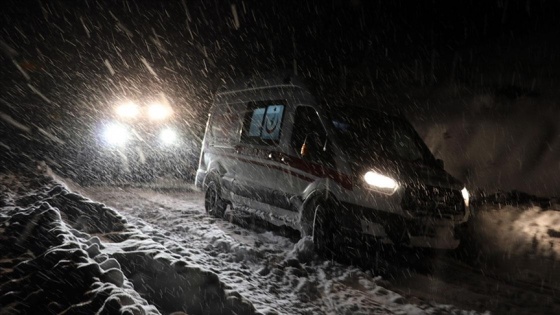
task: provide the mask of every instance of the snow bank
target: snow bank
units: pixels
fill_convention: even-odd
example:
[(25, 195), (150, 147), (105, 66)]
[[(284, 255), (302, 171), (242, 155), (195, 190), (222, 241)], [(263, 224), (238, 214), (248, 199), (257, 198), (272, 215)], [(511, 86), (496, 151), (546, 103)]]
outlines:
[[(62, 219), (61, 212), (43, 200), (58, 194), (62, 190), (60, 186), (56, 186), (51, 190), (42, 192), (35, 197), (31, 195), (20, 196), (2, 185), (3, 195), (9, 195), (10, 199), (4, 198), (0, 219), (1, 224), (0, 247), (2, 254), (2, 269), (0, 275), (0, 304), (11, 312), (32, 313), (43, 311), (54, 313), (93, 313), (97, 312), (108, 313), (127, 312), (131, 314), (158, 314), (159, 312), (135, 291), (131, 283), (125, 279), (117, 261), (100, 252), (101, 241), (96, 237), (92, 237), (69, 226)], [(2, 177), (0, 181), (5, 183), (7, 178), (14, 185), (14, 178)]]
[(560, 210), (544, 210), (539, 207), (529, 207), (525, 209), (511, 206), (506, 206), (502, 208), (495, 208), (480, 212), (476, 219), (478, 226), (477, 231), (486, 241), (480, 246), (483, 249), (495, 251), (497, 248), (508, 257), (515, 256), (536, 257), (548, 259), (555, 259), (560, 258)]
[(529, 97), (520, 97), (513, 100), (505, 100), (491, 93), (471, 94), (460, 93), (450, 100), (446, 109), (443, 103), (440, 108), (430, 108), (430, 114), (414, 116), (413, 123), (434, 154), (445, 161), (446, 170), (468, 183), (471, 188), (480, 188), (491, 191), (502, 191), (518, 190), (541, 196), (560, 196), (560, 131), (560, 108), (549, 100)]
[(484, 266), (500, 275), (507, 275), (511, 278), (534, 283), (540, 283), (544, 286), (560, 287), (560, 206), (556, 205), (548, 209), (544, 209), (538, 206), (487, 205), (477, 210), (470, 227), (471, 239), (472, 244), (469, 244), (475, 254), (475, 263)]
[(20, 174), (5, 173), (0, 175), (0, 251), (2, 255), (0, 262), (0, 303), (6, 311), (17, 313), (55, 312), (60, 313), (104, 313), (153, 314), (179, 312), (191, 314), (255, 314), (254, 307), (246, 300), (223, 284), (215, 273), (190, 265), (127, 223), (125, 219), (113, 210), (69, 191), (46, 176), (36, 175), (31, 177)]

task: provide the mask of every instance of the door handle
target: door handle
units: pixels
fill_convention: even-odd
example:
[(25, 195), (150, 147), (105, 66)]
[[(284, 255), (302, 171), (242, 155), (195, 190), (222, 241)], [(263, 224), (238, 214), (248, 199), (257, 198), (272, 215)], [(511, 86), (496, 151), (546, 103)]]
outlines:
[(287, 164), (287, 159), (285, 155), (279, 152), (269, 152), (268, 156), (268, 160), (269, 159), (276, 162), (280, 162), (286, 164)]
[(290, 161), (290, 158), (284, 154), (279, 152), (269, 152), (268, 156), (268, 160), (269, 159), (273, 161), (282, 163), (287, 165)]
[(289, 158), (285, 156), (282, 156), (280, 160), (282, 163), (288, 165), (289, 163)]

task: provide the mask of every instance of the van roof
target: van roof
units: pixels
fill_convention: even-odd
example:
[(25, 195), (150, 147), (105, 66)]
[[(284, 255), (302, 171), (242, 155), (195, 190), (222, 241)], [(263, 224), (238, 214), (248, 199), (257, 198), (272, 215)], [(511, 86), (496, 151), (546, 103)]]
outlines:
[(290, 72), (286, 71), (285, 72), (265, 73), (258, 73), (254, 75), (237, 80), (233, 80), (223, 85), (217, 90), (216, 94), (224, 94), (233, 93), (250, 90), (262, 89), (277, 88), (282, 87), (299, 88), (305, 90), (309, 89), (302, 78), (297, 76)]

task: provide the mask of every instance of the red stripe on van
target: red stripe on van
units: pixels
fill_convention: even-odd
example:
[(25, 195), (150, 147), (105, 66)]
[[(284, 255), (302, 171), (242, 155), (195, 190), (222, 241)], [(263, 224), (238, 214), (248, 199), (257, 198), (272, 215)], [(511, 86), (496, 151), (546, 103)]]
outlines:
[[(309, 182), (311, 182), (315, 179), (292, 171), (286, 168), (286, 167), (291, 167), (314, 176), (318, 177), (331, 179), (339, 184), (346, 189), (352, 190), (353, 185), (351, 177), (338, 171), (319, 164), (309, 162), (298, 157), (288, 155), (278, 152), (273, 152), (265, 150), (251, 149), (254, 155), (243, 154), (242, 149), (241, 152), (236, 154), (214, 152), (214, 154), (222, 155), (252, 164), (275, 169)], [(267, 159), (271, 162), (283, 163), (272, 159), (268, 159), (268, 154), (276, 154), (283, 157), (287, 161), (285, 167), (278, 166), (247, 159), (243, 156), (253, 156)]]
[(284, 157), (288, 159), (287, 164), (292, 167), (318, 177), (327, 178), (331, 179), (338, 183), (343, 187), (350, 190), (352, 189), (352, 181), (351, 177), (338, 171), (334, 169), (328, 168), (323, 165), (318, 164), (309, 162), (298, 157), (289, 156), (282, 153), (277, 154), (283, 154)]

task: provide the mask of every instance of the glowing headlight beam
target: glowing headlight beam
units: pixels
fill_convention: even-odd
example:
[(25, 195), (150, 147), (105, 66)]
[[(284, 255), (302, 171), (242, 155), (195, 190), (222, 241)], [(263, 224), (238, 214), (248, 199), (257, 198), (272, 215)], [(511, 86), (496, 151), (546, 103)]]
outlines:
[(118, 116), (124, 118), (134, 118), (138, 116), (140, 112), (140, 109), (138, 105), (133, 102), (127, 102), (116, 107), (115, 110)]
[(111, 145), (122, 145), (126, 143), (129, 139), (130, 135), (128, 131), (125, 126), (118, 124), (111, 124), (106, 126), (103, 135), (106, 142)]
[(168, 129), (163, 129), (160, 134), (160, 140), (161, 140), (163, 144), (168, 145), (174, 144), (177, 142), (178, 136), (176, 132), (174, 130), (167, 128)]
[(148, 111), (149, 118), (153, 120), (162, 120), (167, 118), (172, 115), (172, 111), (170, 107), (158, 103), (154, 103), (149, 106)]
[(369, 171), (364, 175), (364, 179), (366, 183), (374, 188), (377, 188), (382, 191), (388, 193), (394, 193), (398, 186), (398, 183), (393, 179), (384, 175), (378, 173), (374, 171)]

